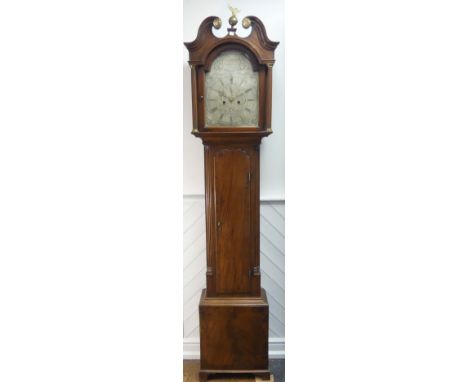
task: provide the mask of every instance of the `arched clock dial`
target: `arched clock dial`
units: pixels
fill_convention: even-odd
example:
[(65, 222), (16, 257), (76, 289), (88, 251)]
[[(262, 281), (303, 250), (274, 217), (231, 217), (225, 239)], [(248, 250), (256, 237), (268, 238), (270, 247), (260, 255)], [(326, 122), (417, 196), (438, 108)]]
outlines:
[(206, 127), (258, 127), (258, 72), (254, 71), (248, 58), (242, 52), (235, 50), (230, 50), (222, 53), (214, 60), (210, 71), (206, 73), (205, 84), (205, 89), (206, 101), (205, 105)]

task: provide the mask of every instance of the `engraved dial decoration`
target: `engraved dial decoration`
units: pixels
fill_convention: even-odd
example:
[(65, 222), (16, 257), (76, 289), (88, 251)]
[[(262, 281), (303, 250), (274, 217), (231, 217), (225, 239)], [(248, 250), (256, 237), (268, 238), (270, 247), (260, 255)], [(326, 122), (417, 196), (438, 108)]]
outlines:
[(252, 65), (245, 54), (235, 50), (230, 50), (222, 53), (214, 60), (210, 71), (206, 73), (205, 82), (205, 89), (206, 101), (205, 105), (206, 127), (258, 127), (258, 72), (253, 71)]

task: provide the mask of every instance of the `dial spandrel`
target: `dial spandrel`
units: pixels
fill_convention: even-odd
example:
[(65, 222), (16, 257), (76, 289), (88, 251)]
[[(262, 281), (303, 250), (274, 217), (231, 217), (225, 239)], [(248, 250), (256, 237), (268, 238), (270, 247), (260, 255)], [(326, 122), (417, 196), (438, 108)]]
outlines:
[(252, 65), (244, 53), (233, 50), (221, 53), (214, 61), (209, 72), (206, 73), (205, 82), (205, 90), (206, 100), (205, 105), (206, 127), (225, 127), (229, 126), (240, 127), (258, 127), (258, 72), (253, 71)]

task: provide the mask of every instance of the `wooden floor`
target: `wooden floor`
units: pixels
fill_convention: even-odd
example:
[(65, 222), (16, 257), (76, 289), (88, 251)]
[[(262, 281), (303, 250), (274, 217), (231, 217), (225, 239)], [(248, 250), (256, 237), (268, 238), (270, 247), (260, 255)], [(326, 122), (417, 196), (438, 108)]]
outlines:
[[(199, 382), (198, 374), (200, 367), (198, 360), (184, 360), (183, 373), (184, 378), (183, 382)], [(213, 375), (209, 377), (208, 381), (211, 382), (256, 382), (261, 381), (258, 377), (257, 380), (254, 376), (244, 375)], [(275, 380), (273, 373), (270, 378), (270, 382), (274, 382)]]

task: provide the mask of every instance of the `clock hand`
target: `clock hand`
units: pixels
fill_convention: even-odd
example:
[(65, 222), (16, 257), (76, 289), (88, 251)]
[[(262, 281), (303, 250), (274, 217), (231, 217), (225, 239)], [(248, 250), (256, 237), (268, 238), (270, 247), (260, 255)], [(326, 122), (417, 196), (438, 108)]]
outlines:
[(233, 97), (233, 77), (231, 74), (230, 81), (230, 88), (229, 86), (230, 92), (230, 96)]
[(252, 89), (253, 88), (249, 88), (243, 92), (241, 94), (240, 93), (238, 97), (247, 93), (251, 91)]

